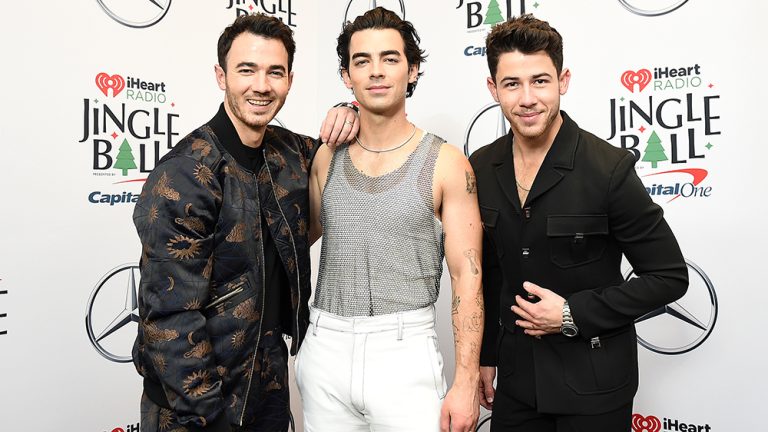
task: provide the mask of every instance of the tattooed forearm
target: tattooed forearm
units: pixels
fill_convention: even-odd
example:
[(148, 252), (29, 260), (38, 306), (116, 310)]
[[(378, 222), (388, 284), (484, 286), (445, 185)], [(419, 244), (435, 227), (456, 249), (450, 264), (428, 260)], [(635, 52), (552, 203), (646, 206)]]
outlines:
[(468, 260), (470, 264), (470, 269), (473, 275), (476, 276), (479, 274), (479, 267), (477, 262), (478, 252), (474, 249), (470, 249), (463, 252), (463, 254)]
[(463, 322), (463, 327), (464, 331), (473, 332), (481, 332), (483, 325), (483, 318), (482, 314), (478, 313), (473, 313), (470, 317), (466, 317)]
[(471, 194), (476, 193), (476, 179), (474, 175), (472, 173), (465, 171), (466, 183), (466, 189), (467, 193)]

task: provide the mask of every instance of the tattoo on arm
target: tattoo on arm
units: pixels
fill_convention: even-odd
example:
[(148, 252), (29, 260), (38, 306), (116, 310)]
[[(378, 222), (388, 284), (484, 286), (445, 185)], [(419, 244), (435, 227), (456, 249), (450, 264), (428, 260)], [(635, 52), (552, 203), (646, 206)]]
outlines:
[(454, 295), (452, 299), (452, 315), (457, 315), (458, 313), (458, 308), (461, 300), (459, 296)]
[(465, 171), (466, 183), (466, 189), (467, 193), (471, 194), (476, 193), (476, 177), (472, 174), (469, 172)]
[(473, 332), (480, 332), (483, 322), (481, 315), (477, 313), (473, 313), (472, 316), (464, 318), (463, 327), (464, 331)]
[(479, 269), (477, 263), (477, 251), (474, 249), (470, 249), (465, 251), (464, 251), (463, 255), (469, 260), (471, 272), (475, 276), (479, 274)]

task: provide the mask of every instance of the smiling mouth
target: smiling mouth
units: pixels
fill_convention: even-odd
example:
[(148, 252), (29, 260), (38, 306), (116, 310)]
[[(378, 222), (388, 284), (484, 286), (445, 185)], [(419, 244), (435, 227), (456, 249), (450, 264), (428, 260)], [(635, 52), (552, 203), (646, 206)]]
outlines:
[(270, 100), (258, 100), (248, 99), (247, 102), (249, 105), (254, 106), (261, 107), (269, 105), (272, 101)]

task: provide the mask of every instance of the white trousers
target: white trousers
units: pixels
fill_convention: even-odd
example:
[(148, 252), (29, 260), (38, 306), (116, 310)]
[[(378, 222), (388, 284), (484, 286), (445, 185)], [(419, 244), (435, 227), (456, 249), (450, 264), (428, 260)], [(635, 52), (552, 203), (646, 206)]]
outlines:
[(304, 431), (309, 432), (354, 432), (358, 431), (395, 432), (425, 432), (438, 431), (441, 405), (446, 392), (446, 384), (443, 374), (443, 362), (434, 328), (435, 318), (434, 306), (417, 310), (371, 317), (348, 318), (331, 314), (314, 308), (310, 308), (310, 325), (305, 339), (295, 361), (295, 376), (301, 395), (304, 413)]

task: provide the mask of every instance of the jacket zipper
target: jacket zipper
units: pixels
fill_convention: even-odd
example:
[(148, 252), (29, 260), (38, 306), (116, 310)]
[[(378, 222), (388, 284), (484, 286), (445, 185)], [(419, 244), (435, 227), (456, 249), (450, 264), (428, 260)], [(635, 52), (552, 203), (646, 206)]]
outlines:
[(207, 310), (213, 308), (231, 298), (245, 289), (241, 286), (236, 289), (222, 296), (215, 299), (204, 308)]
[[(244, 416), (246, 409), (254, 372), (254, 367), (259, 347), (260, 342), (265, 304), (265, 264), (263, 238), (263, 225), (261, 222), (261, 206), (258, 187), (258, 179), (256, 174), (253, 175), (256, 185), (256, 195), (257, 207), (259, 211), (260, 242), (261, 256), (261, 277), (262, 281), (261, 286), (261, 294), (262, 302), (260, 314), (259, 326), (251, 367), (251, 372), (246, 390), (243, 406), (239, 422), (239, 426), (242, 428)], [(265, 159), (265, 166), (266, 164), (266, 157)]]
[[(295, 266), (297, 281), (298, 304), (296, 310), (295, 317), (295, 321), (297, 333), (296, 335), (297, 339), (300, 338), (299, 329), (299, 309), (301, 306), (301, 293), (300, 272), (298, 268), (299, 264), (298, 260), (298, 256), (293, 235), (289, 224), (278, 199), (275, 192), (275, 185), (273, 180), (271, 171), (267, 162), (266, 149), (263, 149), (264, 159), (264, 165), (266, 166), (269, 176), (271, 185), (275, 194), (275, 200), (282, 217), (288, 227), (289, 236), (291, 241), (291, 245), (294, 253)], [(301, 342), (297, 340), (293, 342), (297, 344)]]

